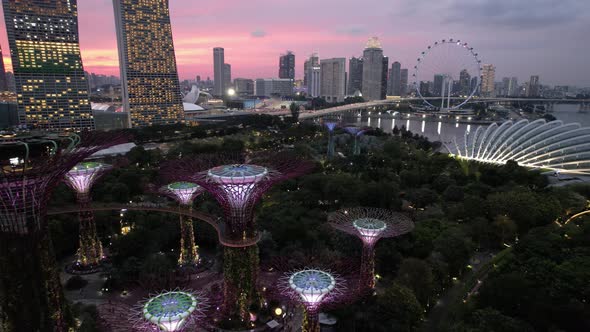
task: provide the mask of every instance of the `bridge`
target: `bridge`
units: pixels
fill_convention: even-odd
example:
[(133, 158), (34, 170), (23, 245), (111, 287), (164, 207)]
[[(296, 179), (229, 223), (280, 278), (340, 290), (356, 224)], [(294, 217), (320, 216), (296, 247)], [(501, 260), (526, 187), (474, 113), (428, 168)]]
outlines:
[(219, 242), (224, 246), (238, 248), (251, 246), (256, 244), (260, 239), (260, 234), (256, 234), (254, 238), (244, 238), (237, 240), (228, 238), (225, 230), (225, 226), (222, 219), (203, 212), (190, 210), (185, 208), (173, 207), (147, 203), (149, 204), (116, 204), (92, 205), (83, 207), (77, 206), (68, 206), (48, 209), (47, 215), (55, 215), (77, 213), (91, 211), (119, 211), (124, 210), (147, 211), (151, 211), (175, 214), (190, 217), (204, 222), (212, 226), (217, 231)]
[(565, 225), (574, 220), (585, 215), (590, 215), (590, 210), (587, 210), (573, 215), (566, 220), (563, 224)]

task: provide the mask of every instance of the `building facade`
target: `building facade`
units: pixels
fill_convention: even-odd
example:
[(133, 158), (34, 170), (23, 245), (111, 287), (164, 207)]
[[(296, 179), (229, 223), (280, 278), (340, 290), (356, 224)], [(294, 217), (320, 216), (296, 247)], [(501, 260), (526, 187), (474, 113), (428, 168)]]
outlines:
[(2, 0), (16, 88), (19, 119), (21, 124), (41, 129), (53, 130), (70, 129), (74, 130), (93, 129), (94, 125), (88, 94), (88, 83), (85, 77), (79, 46), (77, 0), (29, 0), (25, 1), (15, 0)]
[(363, 72), (363, 60), (361, 57), (357, 58), (358, 57), (353, 57), (349, 59), (348, 85), (347, 90), (348, 95), (354, 95), (357, 91), (362, 92)]
[(346, 60), (345, 58), (333, 58), (331, 59), (322, 59), (320, 62), (320, 78), (321, 82), (320, 91), (320, 95), (328, 102), (340, 102), (344, 101), (346, 90), (346, 74), (345, 70)]
[(388, 74), (389, 62), (389, 58), (386, 56), (384, 56), (382, 62), (382, 69), (381, 88), (381, 92), (380, 96), (382, 100), (386, 99), (387, 95), (387, 89), (389, 77)]
[(235, 88), (237, 94), (241, 96), (250, 96), (254, 95), (254, 81), (251, 79), (241, 78), (237, 78), (235, 79), (234, 80), (234, 90)]
[(402, 69), (401, 68), (400, 77), (400, 96), (405, 96), (409, 93), (408, 88), (408, 69), (406, 68)]
[(227, 91), (231, 86), (231, 81), (232, 83), (231, 76), (231, 64), (224, 63), (223, 68), (223, 80), (224, 88), (225, 88), (222, 92), (223, 96), (224, 95), (228, 92)]
[(495, 67), (490, 64), (484, 64), (482, 71), (482, 79), (481, 83), (480, 92), (483, 97), (495, 97)]
[(279, 79), (288, 79), (295, 80), (295, 55), (292, 51), (287, 51), (287, 53), (280, 56), (279, 65)]
[(538, 75), (534, 75), (530, 77), (529, 85), (528, 83), (527, 97), (539, 97), (540, 95), (540, 90), (539, 77)]
[(293, 80), (289, 79), (262, 79), (260, 78), (255, 80), (255, 95), (262, 97), (269, 97), (273, 96), (286, 97), (293, 96)]
[(507, 96), (513, 97), (514, 96), (518, 96), (520, 92), (519, 90), (518, 81), (517, 77), (511, 77), (508, 85), (507, 92)]
[(401, 96), (401, 64), (396, 61), (392, 63), (389, 80), (390, 84), (390, 91), (387, 93), (390, 95), (397, 96)]
[(123, 95), (123, 104), (125, 111), (129, 113), (131, 127), (139, 127), (177, 123), (182, 121), (184, 117), (170, 20), (168, 0), (114, 0), (115, 15)]
[(319, 64), (318, 65), (311, 67), (309, 71), (309, 82), (308, 93), (311, 97), (315, 98), (320, 96), (321, 92), (321, 68)]
[(318, 55), (314, 52), (304, 63), (304, 83), (303, 81), (304, 86), (309, 88), (309, 83), (310, 85), (309, 78), (309, 74), (310, 76), (309, 70), (314, 67), (318, 67), (319, 65), (319, 59)]
[(2, 50), (0, 48), (0, 91), (8, 91), (8, 85), (5, 67)]
[(363, 62), (362, 95), (365, 100), (378, 100), (382, 99), (383, 81), (383, 68), (384, 60), (383, 51), (380, 43), (376, 37), (369, 38), (369, 40), (363, 54)]
[(222, 96), (225, 90), (224, 71), (224, 48), (217, 47), (213, 49), (214, 65), (214, 84), (213, 95), (218, 96)]

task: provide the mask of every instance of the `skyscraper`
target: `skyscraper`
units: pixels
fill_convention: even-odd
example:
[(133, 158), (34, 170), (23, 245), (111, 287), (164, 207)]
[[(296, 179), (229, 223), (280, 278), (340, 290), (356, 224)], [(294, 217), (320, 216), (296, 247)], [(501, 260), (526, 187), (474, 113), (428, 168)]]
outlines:
[(308, 91), (309, 89), (309, 83), (310, 85), (309, 78), (310, 73), (309, 71), (311, 68), (320, 66), (319, 65), (319, 58), (317, 54), (313, 53), (304, 63), (304, 86), (308, 87)]
[(508, 90), (507, 95), (508, 96), (518, 96), (519, 94), (518, 80), (517, 77), (511, 77), (509, 83), (507, 90)]
[(290, 79), (295, 80), (295, 55), (292, 51), (287, 51), (287, 53), (280, 56), (279, 67), (279, 78), (284, 79)]
[(443, 85), (444, 79), (444, 75), (440, 74), (435, 74), (432, 88), (432, 92), (434, 96), (442, 96)]
[(177, 123), (183, 120), (183, 109), (170, 21), (168, 0), (113, 0), (119, 53), (124, 109), (129, 112), (131, 127), (137, 127)]
[(312, 97), (319, 97), (321, 93), (321, 68), (319, 64), (310, 68), (308, 77), (309, 83), (308, 90), (308, 94)]
[(389, 62), (389, 58), (385, 55), (382, 59), (382, 73), (381, 86), (381, 90), (380, 99), (386, 99), (387, 95), (388, 74)]
[(8, 91), (8, 86), (5, 68), (2, 51), (0, 48), (0, 91)]
[(510, 79), (509, 77), (505, 77), (503, 78), (502, 79), (502, 91), (499, 93), (503, 96), (507, 96), (509, 95), (508, 91), (509, 89)]
[(534, 75), (530, 77), (528, 92), (527, 96), (530, 97), (539, 97), (540, 95), (539, 77), (538, 75)]
[(401, 69), (400, 80), (400, 96), (405, 96), (409, 92), (408, 89), (408, 69)]
[(3, 7), (15, 79), (20, 123), (43, 129), (71, 129), (78, 130), (95, 128), (88, 96), (88, 84), (85, 77), (80, 51), (78, 31), (77, 0), (3, 0)]
[(362, 94), (365, 100), (378, 100), (382, 99), (383, 69), (383, 65), (384, 61), (383, 56), (383, 51), (380, 42), (376, 37), (369, 38), (369, 40), (363, 53), (363, 65)]
[(460, 90), (461, 95), (470, 95), (472, 91), (471, 86), (471, 77), (469, 73), (466, 69), (462, 69), (464, 70), (461, 70), (459, 78)]
[(399, 62), (395, 61), (392, 65), (389, 79), (391, 90), (390, 88), (389, 94), (395, 96), (401, 96), (401, 65)]
[(495, 79), (495, 67), (490, 64), (484, 64), (482, 72), (481, 91), (481, 95), (485, 97), (494, 97)]
[(359, 58), (353, 57), (349, 59), (349, 64), (348, 87), (348, 95), (354, 95), (356, 91), (362, 92), (363, 70), (363, 58)]
[(322, 59), (320, 63), (320, 75), (321, 83), (320, 94), (327, 102), (340, 102), (344, 101), (346, 84), (345, 64), (346, 60), (345, 58), (333, 58), (331, 59)]
[(225, 90), (221, 92), (224, 94), (228, 93), (227, 92), (227, 88), (228, 90), (231, 85), (231, 64), (229, 64), (225, 63), (223, 67), (223, 81)]
[(224, 69), (224, 48), (217, 47), (213, 49), (214, 63), (214, 84), (213, 95), (218, 96), (222, 96), (225, 90), (224, 73), (223, 75)]

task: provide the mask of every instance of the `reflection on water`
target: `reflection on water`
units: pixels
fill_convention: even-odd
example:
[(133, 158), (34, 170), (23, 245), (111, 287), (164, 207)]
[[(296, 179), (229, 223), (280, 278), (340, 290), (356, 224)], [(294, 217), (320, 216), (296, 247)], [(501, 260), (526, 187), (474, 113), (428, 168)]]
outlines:
[[(386, 132), (391, 132), (396, 125), (400, 130), (402, 126), (414, 133), (427, 137), (430, 141), (437, 141), (450, 142), (455, 137), (462, 138), (467, 130), (468, 133), (480, 126), (476, 124), (473, 125), (466, 123), (433, 121), (410, 119), (403, 120), (390, 117), (386, 114), (381, 115), (373, 114), (368, 116), (357, 112), (342, 113), (341, 121), (344, 125), (349, 124), (360, 126), (370, 126), (376, 128), (380, 128)], [(579, 112), (579, 106), (574, 104), (555, 104), (554, 110), (551, 114), (565, 123), (577, 122), (584, 126), (590, 127), (590, 113), (585, 113)]]

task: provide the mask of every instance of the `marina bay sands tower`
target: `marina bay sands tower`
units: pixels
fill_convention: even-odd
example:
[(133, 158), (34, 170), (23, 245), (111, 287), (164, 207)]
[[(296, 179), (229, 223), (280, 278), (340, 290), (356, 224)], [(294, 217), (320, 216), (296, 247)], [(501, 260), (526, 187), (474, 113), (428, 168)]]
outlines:
[(183, 109), (170, 20), (168, 0), (113, 0), (115, 15), (123, 95), (123, 108), (130, 113), (130, 123), (132, 127), (141, 127), (155, 125), (179, 123), (183, 118)]

